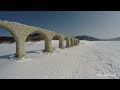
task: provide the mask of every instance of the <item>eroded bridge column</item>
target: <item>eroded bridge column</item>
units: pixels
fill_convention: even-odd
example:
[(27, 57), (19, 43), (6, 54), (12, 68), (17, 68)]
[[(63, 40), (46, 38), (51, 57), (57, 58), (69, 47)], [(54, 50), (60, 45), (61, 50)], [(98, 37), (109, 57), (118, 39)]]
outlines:
[(66, 45), (67, 48), (71, 46), (70, 38), (69, 40), (68, 38)]
[(52, 40), (50, 39), (45, 39), (45, 48), (44, 52), (52, 52), (53, 51), (52, 48), (52, 43), (51, 45)]
[(61, 38), (59, 41), (59, 47), (62, 49), (66, 48), (64, 46), (64, 38)]
[(74, 42), (72, 38), (71, 41), (71, 46), (74, 46)]
[(74, 47), (76, 45), (75, 38), (74, 40)]
[(71, 47), (71, 40), (69, 38), (69, 47)]
[(19, 38), (16, 42), (16, 51), (15, 58), (16, 56), (19, 60), (20, 59), (25, 56), (25, 48), (24, 44), (25, 46), (25, 41), (21, 38), (22, 39)]

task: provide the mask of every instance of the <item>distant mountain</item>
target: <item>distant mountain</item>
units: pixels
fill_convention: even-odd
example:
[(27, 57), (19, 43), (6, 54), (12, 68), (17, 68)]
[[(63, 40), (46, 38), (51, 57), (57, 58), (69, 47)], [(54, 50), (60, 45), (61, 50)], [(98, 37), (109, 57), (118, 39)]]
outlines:
[(80, 39), (78, 40), (82, 40), (95, 41), (120, 41), (120, 37), (108, 39), (100, 39), (89, 36), (84, 35), (82, 36), (78, 36), (74, 37)]
[(74, 37), (80, 39), (78, 40), (82, 40), (95, 41), (101, 41), (101, 39), (96, 38), (89, 36), (84, 35), (82, 36), (78, 36)]

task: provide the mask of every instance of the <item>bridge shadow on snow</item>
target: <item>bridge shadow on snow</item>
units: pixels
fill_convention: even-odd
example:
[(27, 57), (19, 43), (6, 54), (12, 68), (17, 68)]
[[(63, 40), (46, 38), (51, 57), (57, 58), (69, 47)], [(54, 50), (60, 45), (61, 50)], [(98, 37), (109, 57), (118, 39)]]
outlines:
[[(9, 55), (4, 55), (0, 56), (0, 59), (10, 59), (16, 55), (14, 54), (7, 54)], [(25, 52), (27, 53), (25, 54), (30, 53), (35, 53), (39, 54), (39, 53), (44, 51), (44, 49), (40, 50), (37, 50)]]
[[(0, 56), (0, 59), (10, 59), (16, 55), (14, 54), (7, 54), (9, 55), (4, 55)], [(29, 53), (34, 53), (39, 54), (46, 51), (43, 51), (46, 49), (42, 49), (40, 50), (35, 50), (26, 52), (26, 54)], [(53, 50), (55, 50), (54, 48)]]
[(0, 59), (9, 59), (15, 55), (16, 54), (8, 54), (10, 55), (6, 55), (0, 56)]
[(38, 53), (44, 52), (44, 49), (40, 49), (42, 50), (36, 50), (25, 52), (28, 53), (35, 53), (40, 54)]

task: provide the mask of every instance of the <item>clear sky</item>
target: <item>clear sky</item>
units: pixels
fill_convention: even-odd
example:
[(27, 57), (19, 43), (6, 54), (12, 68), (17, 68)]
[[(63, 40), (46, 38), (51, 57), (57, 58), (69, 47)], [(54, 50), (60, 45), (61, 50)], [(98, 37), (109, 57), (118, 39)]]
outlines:
[[(0, 19), (3, 20), (13, 21), (22, 23), (30, 25), (36, 26), (53, 31), (64, 34), (73, 36), (82, 35), (87, 35), (102, 39), (105, 38), (105, 39), (108, 38), (120, 37), (120, 11), (0, 11)], [(0, 36), (6, 35), (10, 34), (4, 30), (0, 28)]]

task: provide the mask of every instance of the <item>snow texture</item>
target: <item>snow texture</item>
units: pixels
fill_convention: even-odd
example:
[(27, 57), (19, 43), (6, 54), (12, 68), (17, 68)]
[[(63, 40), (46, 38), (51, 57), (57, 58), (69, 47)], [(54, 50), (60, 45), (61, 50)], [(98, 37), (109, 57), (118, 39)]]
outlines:
[(42, 52), (42, 51), (44, 48), (44, 41), (36, 42), (26, 42), (25, 46), (27, 55), (27, 56), (21, 59), (24, 59), (20, 61), (15, 58), (14, 59), (15, 47), (16, 49), (15, 43), (11, 44), (6, 43), (2, 44), (0, 44), (0, 78), (3, 79), (120, 79), (120, 42), (118, 41), (81, 41), (79, 45), (70, 48), (66, 48), (63, 50), (58, 48), (58, 41), (54, 40), (56, 41), (52, 41), (52, 44), (55, 49), (53, 52), (54, 53), (50, 53)]

